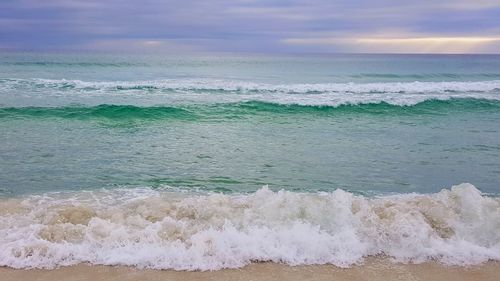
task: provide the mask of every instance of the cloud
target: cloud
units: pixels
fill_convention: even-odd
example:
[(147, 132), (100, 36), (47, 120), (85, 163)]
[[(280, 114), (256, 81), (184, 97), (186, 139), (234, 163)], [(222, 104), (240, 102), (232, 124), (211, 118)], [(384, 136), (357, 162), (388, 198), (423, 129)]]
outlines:
[[(76, 45), (109, 50), (114, 47), (124, 49), (122, 45), (111, 42), (130, 42), (131, 47), (148, 50), (153, 47), (139, 42), (158, 41), (166, 50), (189, 49), (212, 51), (236, 51), (291, 52), (341, 51), (351, 48), (356, 51), (392, 51), (401, 46), (410, 51), (499, 51), (490, 47), (497, 43), (461, 42), (456, 46), (451, 42), (428, 42), (419, 44), (415, 42), (377, 41), (355, 40), (375, 38), (453, 38), (494, 37), (500, 33), (500, 2), (496, 0), (443, 0), (439, 1), (355, 0), (332, 1), (328, 0), (217, 0), (210, 1), (192, 0), (144, 0), (140, 1), (106, 0), (4, 0), (0, 2), (0, 45), (14, 45), (20, 48), (72, 48)], [(327, 44), (319, 41), (333, 41)], [(300, 39), (307, 43), (299, 43)]]
[(183, 43), (171, 40), (155, 39), (137, 40), (139, 39), (117, 39), (113, 40), (97, 40), (85, 44), (72, 46), (72, 49), (78, 49), (100, 51), (108, 51), (131, 52), (194, 52), (199, 51), (196, 46), (188, 43)]
[(330, 46), (334, 46), (341, 50), (349, 52), (398, 53), (490, 53), (500, 48), (500, 36), (496, 37), (413, 37), (391, 38), (378, 37), (340, 38), (294, 38), (282, 40), (286, 44), (297, 45)]

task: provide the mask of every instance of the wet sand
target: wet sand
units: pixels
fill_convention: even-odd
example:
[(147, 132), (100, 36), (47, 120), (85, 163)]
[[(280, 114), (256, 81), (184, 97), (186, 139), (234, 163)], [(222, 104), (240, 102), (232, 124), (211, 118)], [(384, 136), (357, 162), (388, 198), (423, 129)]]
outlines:
[(315, 280), (321, 281), (326, 280), (347, 280), (386, 281), (397, 280), (412, 281), (423, 280), (430, 281), (434, 280), (447, 281), (495, 281), (500, 280), (500, 262), (490, 262), (482, 265), (467, 267), (446, 266), (438, 263), (408, 264), (395, 264), (385, 259), (373, 259), (369, 259), (362, 265), (344, 269), (330, 265), (308, 266), (290, 266), (272, 263), (260, 263), (252, 264), (240, 269), (228, 269), (216, 271), (192, 272), (165, 270), (143, 270), (131, 267), (113, 266), (99, 266), (79, 265), (50, 270), (18, 270), (4, 267), (0, 269), (0, 281), (54, 281), (58, 280), (77, 281), (89, 280), (96, 281), (130, 281), (177, 280), (201, 281), (212, 280), (228, 281), (249, 280), (257, 281), (278, 280), (294, 281)]

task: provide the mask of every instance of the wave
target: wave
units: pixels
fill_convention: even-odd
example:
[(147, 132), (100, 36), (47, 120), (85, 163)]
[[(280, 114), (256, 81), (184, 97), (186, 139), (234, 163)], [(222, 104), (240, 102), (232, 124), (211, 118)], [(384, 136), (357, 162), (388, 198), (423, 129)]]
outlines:
[(486, 197), (471, 184), (462, 184), (435, 194), (413, 194), (378, 197), (365, 197), (340, 190), (329, 193), (298, 193), (283, 191), (274, 192), (265, 187), (253, 194), (202, 194), (180, 193), (142, 188), (47, 194), (22, 198), (1, 199), (0, 207), (0, 265), (16, 268), (49, 268), (85, 263), (104, 265), (126, 265), (144, 268), (187, 270), (212, 270), (241, 267), (251, 262), (270, 261), (293, 265), (312, 264), (333, 264), (342, 268), (361, 263), (365, 257), (379, 255), (391, 257), (396, 261), (418, 263), (431, 260), (454, 265), (470, 265), (492, 260), (500, 260), (500, 198)]
[(380, 103), (386, 103), (394, 105), (414, 105), (429, 100), (468, 99), (475, 99), (500, 100), (500, 80), (468, 82), (413, 82), (359, 83), (287, 84), (278, 85), (249, 82), (205, 79), (179, 79), (148, 81), (119, 81), (97, 82), (74, 80), (21, 79), (0, 79), (0, 94), (4, 101), (11, 101), (13, 105), (30, 105), (34, 102), (44, 100), (46, 105), (55, 102), (59, 104), (66, 99), (68, 103), (75, 103), (94, 104), (104, 99), (113, 104), (128, 101), (132, 104), (202, 104), (233, 103), (255, 101), (270, 103), (293, 105), (332, 106)]
[(316, 93), (320, 92), (331, 93), (425, 93), (448, 92), (487, 92), (500, 90), (500, 80), (483, 81), (453, 82), (395, 82), (373, 83), (328, 83), (306, 84), (269, 84), (241, 81), (222, 80), (212, 79), (174, 79), (143, 81), (89, 81), (58, 79), (0, 79), (0, 85), (7, 87), (23, 87), (65, 89), (96, 90), (150, 90), (154, 89), (165, 90), (217, 91), (240, 92), (272, 92), (295, 93)]
[(141, 63), (135, 62), (137, 63), (125, 62), (66, 62), (44, 61), (17, 61), (7, 62), (3, 61), (5, 62), (0, 62), (0, 65), (19, 66), (29, 66), (52, 67), (116, 67), (114, 68), (121, 67), (131, 67), (150, 66), (146, 63)]
[(475, 99), (452, 99), (448, 100), (428, 100), (412, 106), (401, 106), (389, 104), (385, 102), (352, 105), (348, 104), (336, 106), (317, 106), (294, 104), (280, 104), (255, 101), (224, 104), (161, 106), (142, 107), (129, 105), (68, 106), (60, 107), (14, 107), (0, 108), (0, 119), (13, 119), (46, 118), (88, 120), (152, 120), (206, 120), (215, 119), (219, 120), (261, 116), (296, 115), (300, 114), (326, 116), (334, 116), (354, 114), (359, 115), (385, 115), (390, 116), (413, 115), (442, 115), (455, 112), (460, 113), (476, 111), (481, 112), (498, 112), (500, 108), (500, 101)]
[(93, 119), (126, 120), (138, 119), (147, 120), (176, 119), (194, 119), (197, 115), (185, 109), (173, 107), (140, 107), (128, 105), (100, 105), (91, 107), (80, 106), (66, 107), (31, 107), (9, 108), (0, 108), (0, 119), (5, 118), (51, 118), (74, 119), (84, 120)]
[[(121, 61), (117, 60), (108, 62), (96, 61), (87, 62), (81, 61), (40, 61), (35, 60), (31, 61), (6, 61), (0, 62), (0, 65), (13, 66), (20, 66), (51, 67), (56, 68), (75, 67), (88, 68), (86, 67), (99, 68), (120, 68), (143, 67), (150, 67), (173, 68), (180, 66), (178, 65), (195, 67), (198, 66), (205, 66), (205, 63), (193, 61), (182, 61), (177, 60), (171, 61), (157, 61), (151, 62), (137, 61), (133, 62), (127, 61)], [(436, 73), (408, 73), (404, 74), (400, 73), (372, 73), (344, 74), (330, 75), (331, 78), (344, 79), (348, 78), (355, 79), (363, 79), (367, 78), (384, 79), (419, 79), (423, 80), (436, 79), (500, 79), (500, 73), (491, 72), (467, 73), (434, 72)]]
[(420, 79), (424, 80), (429, 79), (479, 79), (483, 78), (490, 79), (496, 79), (500, 78), (500, 73), (475, 73), (471, 74), (457, 73), (422, 73), (408, 74), (386, 73), (362, 73), (358, 74), (349, 75), (346, 77), (363, 79), (364, 78), (389, 79)]

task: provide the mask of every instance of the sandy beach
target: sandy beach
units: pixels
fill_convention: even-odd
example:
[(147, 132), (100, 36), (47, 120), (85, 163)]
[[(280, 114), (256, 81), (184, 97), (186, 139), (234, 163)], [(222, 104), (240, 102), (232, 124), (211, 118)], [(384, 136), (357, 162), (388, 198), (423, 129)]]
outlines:
[(490, 262), (482, 265), (467, 267), (446, 266), (441, 264), (431, 262), (420, 264), (396, 264), (384, 259), (373, 259), (369, 259), (362, 265), (344, 269), (330, 265), (312, 266), (290, 266), (272, 263), (260, 263), (252, 264), (240, 269), (228, 269), (216, 271), (193, 272), (166, 270), (143, 270), (131, 267), (94, 266), (82, 265), (67, 267), (63, 267), (53, 270), (19, 270), (8, 268), (0, 268), (0, 280), (5, 281), (20, 281), (24, 280), (37, 281), (50, 281), (59, 280), (76, 281), (89, 280), (96, 281), (105, 280), (109, 281), (118, 280), (122, 281), (175, 280), (252, 280), (256, 281), (273, 280), (301, 281), (308, 280), (367, 280), (374, 281), (407, 280), (415, 281), (419, 280), (488, 281), (498, 280), (500, 272), (500, 262)]

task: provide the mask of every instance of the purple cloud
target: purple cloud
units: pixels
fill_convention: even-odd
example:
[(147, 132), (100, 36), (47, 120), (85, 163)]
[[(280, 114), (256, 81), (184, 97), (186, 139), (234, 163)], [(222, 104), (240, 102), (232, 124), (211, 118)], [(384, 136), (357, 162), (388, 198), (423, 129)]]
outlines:
[[(108, 0), (5, 0), (0, 3), (0, 47), (16, 49), (112, 49), (116, 42), (129, 42), (130, 49), (163, 49), (167, 51), (186, 50), (209, 51), (292, 52), (343, 52), (353, 50), (363, 52), (398, 51), (391, 47), (384, 48), (384, 40), (370, 45), (372, 37), (389, 39), (478, 37), (485, 38), (497, 38), (500, 34), (500, 2), (493, 0), (469, 1), (465, 0), (419, 1), (410, 2), (389, 0), (381, 1), (358, 0), (354, 1), (299, 0), (291, 1), (227, 0), (202, 1), (192, 0), (177, 1), (167, 0), (144, 0), (140, 1)], [(483, 40), (480, 47), (463, 48), (468, 52), (498, 52), (498, 44), (493, 41)], [(445, 43), (441, 48), (446, 53)], [(437, 47), (430, 51), (441, 50)], [(147, 42), (159, 42), (154, 45)], [(413, 41), (405, 41), (408, 45)]]

